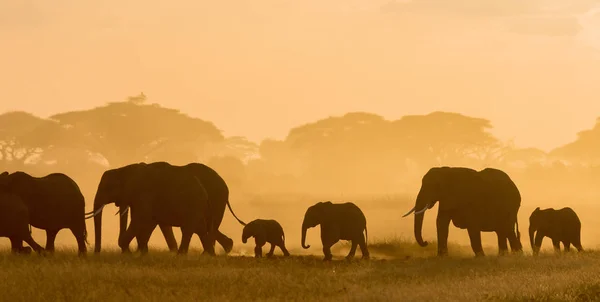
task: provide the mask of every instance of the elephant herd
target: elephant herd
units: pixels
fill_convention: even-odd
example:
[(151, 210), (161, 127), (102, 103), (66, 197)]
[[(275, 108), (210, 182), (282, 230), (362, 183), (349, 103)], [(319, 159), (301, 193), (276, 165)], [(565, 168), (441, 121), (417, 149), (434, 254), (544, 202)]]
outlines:
[[(118, 245), (123, 253), (130, 253), (129, 245), (135, 237), (141, 254), (148, 253), (148, 242), (154, 229), (159, 226), (170, 251), (186, 254), (193, 235), (199, 235), (205, 254), (215, 255), (215, 245), (217, 241), (228, 254), (233, 246), (233, 240), (219, 231), (226, 207), (243, 227), (242, 242), (246, 243), (251, 236), (255, 239), (255, 257), (262, 257), (262, 247), (269, 242), (271, 246), (267, 256), (272, 256), (276, 247), (280, 248), (285, 257), (290, 255), (285, 246), (285, 234), (280, 224), (272, 219), (257, 219), (246, 224), (236, 216), (230, 205), (228, 186), (217, 172), (204, 164), (192, 163), (182, 166), (172, 165), (166, 162), (137, 163), (105, 171), (102, 176), (94, 199), (92, 211), (85, 213), (85, 200), (76, 182), (65, 174), (55, 173), (40, 177), (34, 177), (23, 172), (0, 173), (0, 237), (9, 237), (12, 253), (53, 252), (56, 234), (62, 229), (69, 228), (77, 240), (79, 255), (85, 255), (87, 242), (86, 219), (94, 218), (95, 252), (101, 252), (103, 208), (113, 202), (119, 209), (119, 226)], [(436, 224), (437, 230), (438, 256), (448, 255), (447, 244), (450, 221), (455, 227), (467, 230), (475, 256), (484, 256), (481, 240), (481, 232), (496, 232), (498, 239), (499, 254), (507, 254), (509, 245), (514, 253), (522, 252), (517, 216), (521, 203), (521, 196), (516, 185), (506, 173), (498, 169), (488, 168), (479, 171), (462, 167), (433, 167), (425, 174), (414, 207), (402, 217), (414, 214), (414, 233), (417, 243), (423, 247), (429, 245), (422, 237), (424, 213), (439, 202)], [(360, 208), (351, 202), (337, 203), (327, 201), (314, 204), (306, 210), (302, 226), (301, 246), (307, 250), (311, 246), (306, 244), (306, 229), (320, 225), (324, 260), (332, 260), (331, 247), (340, 240), (351, 240), (351, 249), (346, 258), (352, 259), (359, 246), (364, 260), (368, 258), (366, 218)], [(580, 240), (581, 222), (571, 208), (541, 210), (538, 206), (530, 216), (529, 237), (534, 256), (538, 253), (544, 237), (550, 237), (557, 252), (562, 241), (566, 252), (572, 243), (579, 251), (583, 251)], [(43, 249), (31, 236), (30, 225), (46, 231), (46, 245)], [(171, 227), (179, 227), (182, 232), (179, 248)], [(128, 212), (132, 217), (128, 226)], [(30, 246), (24, 248), (23, 240)]]

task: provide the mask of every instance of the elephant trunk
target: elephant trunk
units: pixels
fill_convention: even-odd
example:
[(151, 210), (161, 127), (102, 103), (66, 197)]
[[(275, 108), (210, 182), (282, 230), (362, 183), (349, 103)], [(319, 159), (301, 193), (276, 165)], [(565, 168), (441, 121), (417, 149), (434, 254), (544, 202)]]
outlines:
[(310, 247), (310, 245), (305, 245), (306, 237), (306, 235), (308, 227), (305, 222), (304, 224), (303, 222), (302, 229), (301, 246), (305, 249), (311, 248)]
[(423, 240), (422, 235), (422, 228), (424, 216), (424, 212), (419, 214), (415, 214), (414, 223), (414, 232), (415, 238), (418, 244), (422, 247), (426, 247), (428, 244), (428, 242)]
[(415, 238), (418, 244), (422, 247), (426, 247), (428, 244), (428, 242), (423, 240), (422, 235), (422, 230), (423, 222), (425, 211), (429, 206), (429, 204), (424, 197), (424, 191), (422, 187), (418, 194), (415, 205), (414, 224), (414, 232)]

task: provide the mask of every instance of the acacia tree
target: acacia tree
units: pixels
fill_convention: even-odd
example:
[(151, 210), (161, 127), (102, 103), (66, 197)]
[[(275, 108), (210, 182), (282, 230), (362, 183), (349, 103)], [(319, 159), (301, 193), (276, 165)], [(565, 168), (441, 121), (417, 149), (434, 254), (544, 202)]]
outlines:
[(261, 159), (274, 162), (271, 166), (292, 168), (289, 162), (297, 161), (301, 163), (295, 167), (301, 176), (304, 184), (313, 188), (317, 187), (323, 190), (345, 191), (352, 190), (378, 191), (397, 190), (397, 186), (406, 178), (411, 177), (416, 173), (420, 174), (431, 166), (446, 165), (462, 165), (477, 168), (483, 165), (490, 165), (497, 162), (510, 146), (502, 143), (488, 131), (492, 126), (488, 120), (470, 117), (455, 113), (435, 112), (425, 115), (409, 115), (395, 121), (389, 121), (377, 115), (363, 112), (354, 112), (338, 117), (331, 117), (291, 129), (284, 141), (266, 141), (261, 144)]
[(210, 122), (188, 116), (176, 110), (162, 107), (157, 104), (146, 104), (145, 96), (138, 96), (123, 102), (113, 102), (106, 105), (88, 110), (57, 114), (51, 117), (62, 125), (74, 128), (89, 138), (89, 148), (103, 156), (112, 168), (139, 161), (156, 160), (180, 160), (183, 156), (187, 161), (195, 160), (194, 156), (203, 158), (204, 144), (222, 142), (224, 138), (220, 131)]
[(78, 165), (88, 160), (88, 153), (86, 153), (85, 142), (82, 136), (74, 129), (68, 128), (54, 121), (37, 117), (31, 114), (24, 112), (9, 112), (4, 114), (0, 115), (0, 159), (6, 170), (24, 170), (31, 167), (35, 164), (59, 163), (66, 164), (72, 163)]
[(434, 112), (426, 115), (413, 115), (405, 116), (393, 123), (395, 135), (405, 143), (405, 149), (408, 157), (423, 167), (442, 165), (476, 165), (479, 160), (489, 162), (496, 155), (497, 151), (503, 149), (504, 145), (488, 131), (493, 127), (487, 119), (469, 117), (458, 113), (442, 112)]

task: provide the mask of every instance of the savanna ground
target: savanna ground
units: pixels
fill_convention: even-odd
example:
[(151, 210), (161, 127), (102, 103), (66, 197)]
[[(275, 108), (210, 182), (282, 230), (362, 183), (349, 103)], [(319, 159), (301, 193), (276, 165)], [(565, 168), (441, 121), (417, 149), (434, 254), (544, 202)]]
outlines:
[[(334, 246), (334, 262), (323, 262), (318, 227), (308, 231), (307, 242), (312, 247), (306, 251), (300, 247), (300, 227), (305, 208), (318, 200), (280, 197), (231, 201), (238, 216), (247, 222), (257, 218), (275, 218), (282, 224), (286, 233), (286, 244), (293, 257), (283, 258), (278, 248), (274, 259), (253, 259), (253, 239), (246, 244), (241, 243), (242, 227), (226, 212), (221, 230), (236, 241), (231, 255), (214, 257), (201, 256), (201, 246), (197, 237), (193, 238), (189, 254), (183, 257), (167, 252), (163, 237), (157, 227), (151, 239), (152, 246), (149, 254), (141, 258), (139, 254), (123, 255), (115, 249), (118, 223), (109, 205), (105, 210), (102, 254), (93, 254), (94, 225), (88, 220), (89, 243), (87, 258), (77, 258), (72, 235), (65, 229), (57, 236), (57, 254), (42, 257), (34, 254), (26, 256), (11, 255), (8, 250), (8, 240), (3, 240), (0, 252), (0, 289), (2, 301), (329, 301), (585, 301), (600, 300), (600, 255), (595, 217), (600, 210), (593, 202), (577, 204), (574, 208), (582, 221), (582, 243), (587, 252), (554, 255), (550, 241), (545, 239), (541, 256), (532, 257), (527, 234), (528, 217), (537, 204), (524, 202), (519, 213), (521, 240), (525, 251), (523, 255), (497, 256), (497, 241), (494, 233), (484, 233), (482, 237), (487, 257), (474, 258), (465, 231), (450, 227), (449, 258), (436, 258), (435, 225), (436, 207), (426, 213), (423, 235), (430, 243), (425, 249), (415, 244), (412, 234), (413, 218), (400, 218), (412, 205), (412, 201), (393, 198), (354, 200), (363, 210), (368, 220), (368, 241), (372, 259), (368, 261), (360, 260), (361, 253), (359, 248), (354, 261), (348, 262), (343, 259), (350, 245), (343, 241)], [(45, 233), (34, 228), (33, 235), (38, 244), (45, 244)], [(546, 199), (543, 205), (556, 207), (561, 202)], [(267, 253), (268, 245), (263, 248), (263, 253)], [(174, 229), (179, 243), (179, 232)], [(217, 253), (223, 252), (217, 244)]]
[(214, 258), (203, 256), (196, 250), (183, 257), (161, 251), (153, 251), (143, 258), (136, 254), (125, 256), (113, 250), (97, 255), (89, 254), (86, 260), (77, 258), (74, 250), (65, 250), (51, 256), (14, 256), (4, 252), (0, 258), (0, 289), (4, 301), (261, 301), (454, 301), (587, 301), (600, 299), (600, 253), (595, 251), (557, 255), (547, 253), (535, 258), (528, 255), (499, 257), (492, 255), (482, 258), (474, 258), (465, 247), (451, 245), (452, 257), (441, 259), (434, 257), (435, 244), (424, 248), (400, 241), (372, 244), (372, 253), (394, 257), (390, 260), (376, 256), (370, 261), (355, 260), (347, 263), (342, 257), (345, 251), (337, 251), (338, 257), (332, 263), (323, 262), (320, 256), (299, 256), (256, 259), (246, 256), (221, 256)]

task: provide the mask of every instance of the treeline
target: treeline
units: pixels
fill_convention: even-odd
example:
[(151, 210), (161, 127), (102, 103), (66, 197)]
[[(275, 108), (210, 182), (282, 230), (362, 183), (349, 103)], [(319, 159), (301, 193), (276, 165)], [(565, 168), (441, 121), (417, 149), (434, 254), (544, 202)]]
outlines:
[(135, 162), (167, 161), (176, 164), (202, 162), (216, 169), (226, 180), (234, 193), (266, 194), (283, 193), (334, 195), (381, 194), (401, 194), (418, 190), (422, 174), (433, 165), (460, 165), (478, 169), (490, 166), (506, 169), (521, 187), (525, 186), (531, 189), (576, 190), (583, 194), (594, 188), (600, 179), (600, 126), (579, 133), (577, 140), (548, 153), (534, 148), (521, 149), (508, 142), (502, 141), (491, 134), (492, 125), (489, 120), (447, 112), (435, 112), (425, 115), (408, 115), (395, 120), (387, 120), (375, 114), (356, 112), (320, 120), (293, 128), (284, 140), (265, 140), (259, 143), (249, 141), (243, 137), (225, 137), (216, 125), (208, 121), (188, 116), (176, 110), (149, 103), (144, 95), (86, 110), (60, 113), (44, 119), (25, 112), (10, 112), (0, 115), (0, 171), (24, 171), (38, 176), (57, 171), (68, 174), (78, 181), (84, 192), (95, 192), (101, 173), (107, 169)]

